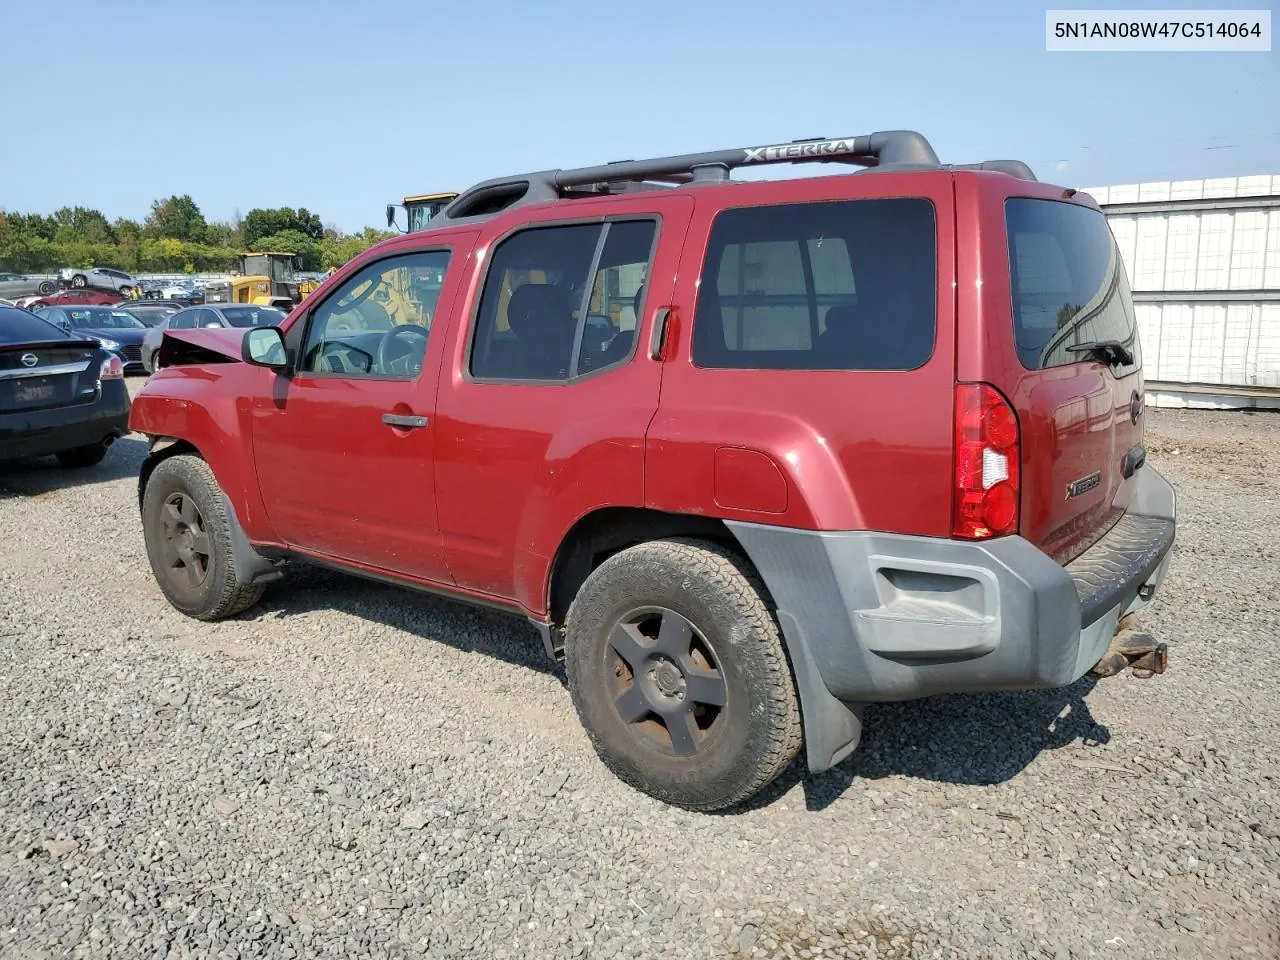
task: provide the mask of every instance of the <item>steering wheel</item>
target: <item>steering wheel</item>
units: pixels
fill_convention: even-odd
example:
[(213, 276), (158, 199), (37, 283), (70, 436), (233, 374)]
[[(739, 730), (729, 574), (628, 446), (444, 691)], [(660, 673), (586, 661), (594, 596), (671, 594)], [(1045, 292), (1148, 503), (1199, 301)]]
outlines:
[[(430, 332), (424, 327), (406, 324), (396, 326), (386, 332), (379, 341), (376, 353), (376, 368), (381, 371), (387, 372), (392, 361), (408, 356), (413, 350), (412, 341), (398, 356), (388, 359), (389, 346), (394, 340), (414, 337), (421, 338), (423, 353)], [(407, 369), (406, 373), (414, 372)]]

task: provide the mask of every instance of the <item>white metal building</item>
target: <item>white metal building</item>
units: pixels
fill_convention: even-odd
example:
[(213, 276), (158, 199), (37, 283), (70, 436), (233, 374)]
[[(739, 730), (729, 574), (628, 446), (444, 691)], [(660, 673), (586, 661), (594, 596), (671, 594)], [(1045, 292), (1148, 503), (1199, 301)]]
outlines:
[(1280, 407), (1280, 176), (1269, 175), (1086, 188), (1106, 212), (1128, 271), (1138, 317), (1149, 403), (1159, 406)]

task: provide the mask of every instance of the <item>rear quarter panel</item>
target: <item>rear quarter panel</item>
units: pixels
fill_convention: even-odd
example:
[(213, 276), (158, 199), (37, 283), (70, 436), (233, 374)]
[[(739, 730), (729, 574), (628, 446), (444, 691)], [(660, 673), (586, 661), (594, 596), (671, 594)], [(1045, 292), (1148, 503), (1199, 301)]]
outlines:
[[(997, 173), (967, 173), (956, 176), (957, 253), (959, 273), (957, 379), (989, 382), (1000, 388), (1017, 412), (1021, 436), (1022, 464), (1019, 533), (1064, 563), (1104, 531), (1107, 518), (1117, 518), (1127, 506), (1129, 490), (1120, 480), (1118, 466), (1130, 447), (1142, 441), (1143, 427), (1130, 419), (1130, 400), (1145, 393), (1141, 370), (1117, 380), (1102, 363), (1084, 363), (1030, 370), (1019, 361), (1013, 324), (1012, 285), (1004, 203), (1011, 196), (1060, 201), (1071, 199), (1061, 186), (1019, 180)], [(1088, 509), (1070, 522), (1062, 523), (1067, 485), (1101, 469), (1103, 483), (1087, 497)], [(1097, 210), (1091, 198), (1073, 201)]]
[[(951, 174), (943, 172), (863, 174), (701, 189), (673, 302), (675, 320), (663, 376), (661, 405), (647, 435), (646, 504), (654, 509), (799, 528), (826, 530), (879, 530), (944, 537), (950, 530), (955, 293), (955, 228)], [(932, 203), (936, 231), (935, 338), (929, 359), (916, 370), (767, 370), (698, 368), (692, 363), (691, 336), (707, 242), (716, 214), (727, 207), (893, 197), (924, 198)], [(877, 316), (877, 322), (893, 323), (893, 316)]]

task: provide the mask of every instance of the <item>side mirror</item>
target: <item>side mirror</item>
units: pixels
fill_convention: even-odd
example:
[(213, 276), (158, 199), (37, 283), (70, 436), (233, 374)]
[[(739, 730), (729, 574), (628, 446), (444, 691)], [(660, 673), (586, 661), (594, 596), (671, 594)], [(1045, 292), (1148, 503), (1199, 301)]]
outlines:
[(255, 327), (247, 329), (242, 342), (242, 359), (247, 363), (282, 371), (286, 369), (288, 364), (288, 356), (281, 329), (274, 327)]
[(386, 207), (386, 220), (388, 228), (392, 228), (395, 224), (395, 204), (388, 204)]

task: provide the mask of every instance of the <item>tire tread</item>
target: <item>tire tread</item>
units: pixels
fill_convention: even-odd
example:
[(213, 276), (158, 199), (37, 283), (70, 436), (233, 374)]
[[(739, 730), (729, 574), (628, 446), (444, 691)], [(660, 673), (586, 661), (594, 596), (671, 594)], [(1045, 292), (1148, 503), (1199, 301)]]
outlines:
[[(754, 762), (752, 775), (730, 792), (718, 791), (701, 799), (670, 801), (692, 810), (709, 811), (732, 807), (752, 797), (771, 782), (796, 758), (802, 746), (803, 734), (799, 704), (777, 621), (772, 612), (767, 589), (750, 563), (738, 553), (712, 540), (690, 537), (675, 537), (638, 544), (608, 558), (589, 576), (572, 603), (566, 620), (568, 637), (572, 638), (584, 600), (593, 588), (592, 581), (608, 577), (621, 565), (657, 562), (681, 570), (721, 595), (747, 629), (748, 635), (757, 638), (768, 675), (769, 707), (765, 742)], [(653, 785), (632, 776), (628, 770), (611, 764), (601, 739), (588, 725), (587, 732), (594, 748), (614, 773), (634, 787), (653, 795)], [(570, 691), (576, 703), (580, 696), (577, 673), (569, 671)]]
[[(178, 454), (161, 462), (149, 477), (144, 497), (144, 515), (150, 516), (154, 506), (153, 491), (158, 489), (157, 478), (171, 476), (190, 492), (199, 497), (209, 536), (216, 538), (219, 554), (226, 560), (209, 571), (221, 573), (209, 602), (197, 610), (178, 609), (197, 620), (212, 621), (233, 617), (255, 605), (263, 596), (265, 584), (244, 584), (237, 578), (231, 558), (233, 550), (228, 517), (222, 491), (206, 461), (193, 454)], [(163, 585), (163, 574), (152, 559), (152, 568), (158, 582)]]

